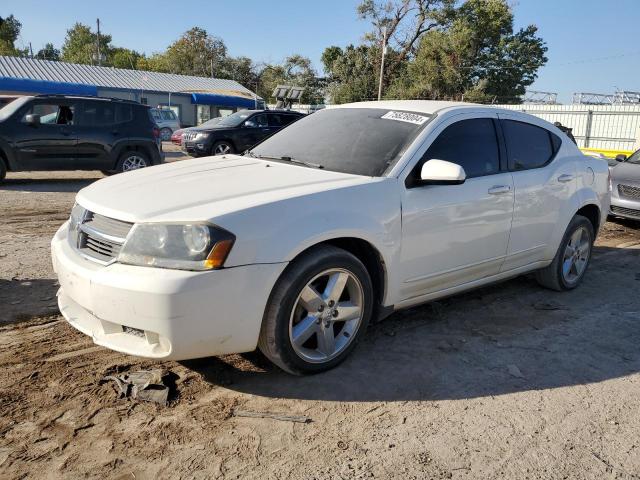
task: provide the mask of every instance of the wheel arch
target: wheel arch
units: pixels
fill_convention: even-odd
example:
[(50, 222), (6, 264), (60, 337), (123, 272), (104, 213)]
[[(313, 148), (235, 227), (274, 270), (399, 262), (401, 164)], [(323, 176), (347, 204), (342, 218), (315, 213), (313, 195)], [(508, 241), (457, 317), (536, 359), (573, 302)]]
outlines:
[(587, 203), (577, 210), (574, 216), (579, 215), (583, 216), (589, 220), (593, 227), (594, 233), (594, 237), (597, 236), (601, 223), (601, 213), (600, 208), (596, 204), (592, 203)]
[(392, 311), (392, 307), (384, 307), (384, 301), (388, 292), (388, 276), (387, 265), (379, 249), (374, 246), (371, 242), (362, 238), (351, 236), (340, 236), (326, 239), (308, 246), (295, 254), (291, 261), (293, 262), (302, 255), (322, 245), (330, 245), (349, 252), (361, 261), (367, 270), (372, 281), (374, 292), (374, 306), (373, 319), (380, 319), (385, 317)]

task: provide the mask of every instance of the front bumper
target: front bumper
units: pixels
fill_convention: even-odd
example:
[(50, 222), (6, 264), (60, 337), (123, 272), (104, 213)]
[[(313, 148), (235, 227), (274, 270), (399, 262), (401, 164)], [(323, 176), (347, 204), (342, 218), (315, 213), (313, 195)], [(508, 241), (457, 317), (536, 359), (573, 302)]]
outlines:
[(198, 156), (206, 156), (210, 150), (210, 147), (206, 140), (201, 142), (189, 141), (182, 141), (182, 149), (187, 153), (191, 155)]
[(58, 294), (58, 303), (62, 314), (73, 327), (92, 337), (95, 343), (124, 353), (150, 358), (179, 360), (250, 351), (256, 349), (263, 313), (272, 287), (287, 263), (243, 266), (207, 272), (194, 272), (123, 265), (116, 263), (105, 267), (81, 257), (67, 242), (65, 223), (55, 235), (51, 243), (53, 264), (61, 287)]
[[(640, 198), (633, 198), (621, 195), (619, 188), (619, 184), (615, 181), (613, 188), (611, 197), (610, 214), (615, 216), (632, 219), (640, 220)], [(624, 185), (632, 183), (630, 182), (619, 182)], [(640, 188), (639, 186), (635, 188)]]

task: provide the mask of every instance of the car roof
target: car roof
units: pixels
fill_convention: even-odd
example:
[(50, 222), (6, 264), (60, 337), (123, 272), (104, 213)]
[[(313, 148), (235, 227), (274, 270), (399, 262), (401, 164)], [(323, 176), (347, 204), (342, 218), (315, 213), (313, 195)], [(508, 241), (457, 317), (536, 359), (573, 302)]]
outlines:
[(379, 101), (359, 102), (330, 106), (327, 108), (375, 108), (391, 110), (399, 110), (427, 114), (433, 114), (444, 109), (455, 108), (477, 108), (479, 107), (492, 108), (478, 104), (463, 102), (428, 100), (383, 100)]
[(77, 95), (50, 94), (41, 94), (31, 97), (38, 99), (62, 99), (85, 100), (126, 103), (129, 104), (142, 106), (148, 108), (150, 107), (148, 106), (132, 100), (116, 98), (108, 97), (87, 96)]

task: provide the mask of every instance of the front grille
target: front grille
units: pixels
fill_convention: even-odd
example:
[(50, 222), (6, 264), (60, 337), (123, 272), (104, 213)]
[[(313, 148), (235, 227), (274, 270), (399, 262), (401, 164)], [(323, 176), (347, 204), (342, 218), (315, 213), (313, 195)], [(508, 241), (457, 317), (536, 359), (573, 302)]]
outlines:
[(132, 223), (125, 222), (86, 211), (81, 222), (78, 227), (78, 232), (75, 245), (76, 249), (86, 256), (102, 263), (108, 263), (114, 260), (118, 255), (126, 237), (133, 225)]
[(628, 185), (618, 184), (618, 191), (619, 195), (625, 197), (635, 199), (640, 199), (640, 187), (637, 187)]
[(640, 219), (640, 210), (633, 209), (611, 205), (611, 209), (612, 213), (629, 217)]

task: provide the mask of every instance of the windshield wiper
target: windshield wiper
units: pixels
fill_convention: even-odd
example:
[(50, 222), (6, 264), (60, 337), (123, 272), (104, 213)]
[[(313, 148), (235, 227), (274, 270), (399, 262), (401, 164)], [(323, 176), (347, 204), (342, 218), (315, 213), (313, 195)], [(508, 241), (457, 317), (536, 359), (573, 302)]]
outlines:
[(267, 160), (287, 161), (288, 162), (302, 165), (313, 168), (322, 169), (325, 167), (322, 165), (293, 158), (289, 156), (272, 156), (256, 154), (251, 151), (247, 151), (245, 154), (253, 158), (257, 158)]

